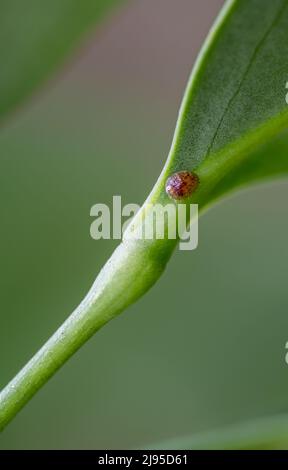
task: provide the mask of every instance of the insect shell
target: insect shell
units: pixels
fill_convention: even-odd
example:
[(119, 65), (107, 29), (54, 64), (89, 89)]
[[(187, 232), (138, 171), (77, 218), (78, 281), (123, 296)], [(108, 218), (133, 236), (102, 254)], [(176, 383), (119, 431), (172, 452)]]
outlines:
[(181, 171), (176, 173), (175, 173), (168, 178), (166, 182), (166, 192), (170, 198), (180, 200), (189, 197), (197, 188), (199, 184), (199, 177), (194, 173), (187, 171)]

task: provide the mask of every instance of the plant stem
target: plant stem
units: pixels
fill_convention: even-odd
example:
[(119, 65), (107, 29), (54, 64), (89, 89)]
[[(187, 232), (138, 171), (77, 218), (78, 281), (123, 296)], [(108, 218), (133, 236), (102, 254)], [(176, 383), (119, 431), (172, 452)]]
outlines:
[(164, 241), (159, 239), (156, 250), (154, 241), (129, 240), (122, 242), (100, 272), (88, 294), (78, 307), (63, 324), (0, 394), (0, 431), (4, 428), (45, 382), (100, 328), (143, 294), (155, 283), (162, 273), (175, 245), (175, 241), (169, 245), (168, 251), (166, 241), (164, 250), (159, 249), (159, 243)]
[[(171, 201), (165, 191), (165, 182), (167, 178), (168, 170), (165, 166), (152, 191), (139, 212), (135, 216), (123, 235), (123, 240), (99, 273), (89, 292), (77, 308), (27, 364), (0, 393), (0, 432), (4, 428), (32, 397), (77, 350), (99, 329), (149, 290), (160, 277), (177, 244), (178, 239), (169, 239), (169, 221), (164, 218), (164, 236), (161, 240), (155, 237), (152, 206), (158, 203), (166, 204)], [(152, 224), (152, 238), (147, 240), (138, 236), (145, 230), (151, 229)], [(177, 201), (173, 202), (177, 208)], [(188, 198), (186, 204), (190, 203)]]

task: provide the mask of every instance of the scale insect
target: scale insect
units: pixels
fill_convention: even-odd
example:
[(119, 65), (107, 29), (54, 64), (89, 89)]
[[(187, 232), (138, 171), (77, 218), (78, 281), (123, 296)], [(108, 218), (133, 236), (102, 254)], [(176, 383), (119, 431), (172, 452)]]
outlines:
[(191, 194), (195, 192), (199, 184), (199, 177), (195, 173), (187, 171), (181, 171), (171, 175), (167, 180), (165, 188), (168, 195), (171, 199), (181, 200), (191, 196)]

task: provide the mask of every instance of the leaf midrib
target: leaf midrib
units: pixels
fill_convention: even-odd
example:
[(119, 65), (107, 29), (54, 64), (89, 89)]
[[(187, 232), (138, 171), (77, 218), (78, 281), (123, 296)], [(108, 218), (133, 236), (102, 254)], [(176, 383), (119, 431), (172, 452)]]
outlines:
[(251, 58), (244, 73), (239, 85), (230, 99), (219, 121), (218, 125), (208, 148), (207, 153), (205, 158), (209, 157), (212, 152), (213, 146), (216, 140), (226, 116), (233, 104), (233, 103), (239, 94), (244, 84), (255, 61), (259, 53), (263, 47), (266, 41), (269, 37), (274, 28), (276, 27), (288, 5), (288, 1), (286, 0), (283, 6), (279, 10), (271, 24), (255, 48)]

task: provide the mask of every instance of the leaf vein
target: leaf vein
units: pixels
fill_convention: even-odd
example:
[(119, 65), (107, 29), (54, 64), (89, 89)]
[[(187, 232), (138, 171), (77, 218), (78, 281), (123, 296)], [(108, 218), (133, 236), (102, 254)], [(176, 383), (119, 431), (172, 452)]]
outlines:
[(282, 16), (288, 5), (288, 1), (285, 0), (284, 5), (282, 6), (269, 27), (256, 47), (249, 62), (241, 80), (239, 85), (230, 99), (224, 111), (216, 129), (209, 146), (206, 155), (206, 159), (210, 155), (214, 144), (216, 140), (225, 118), (227, 114), (233, 103), (239, 94), (244, 83), (247, 77), (256, 58), (269, 36), (280, 20)]

